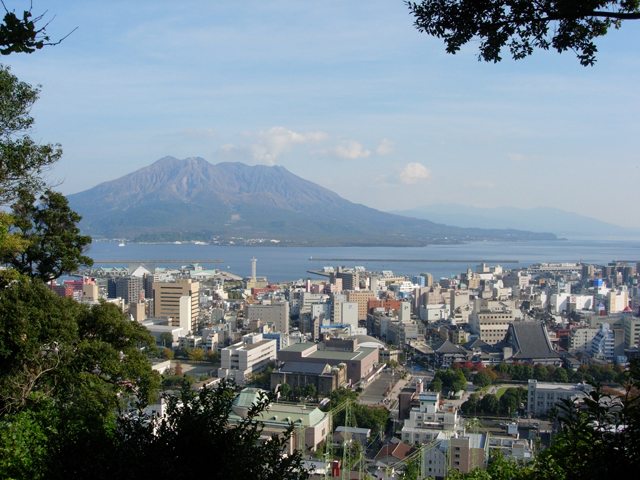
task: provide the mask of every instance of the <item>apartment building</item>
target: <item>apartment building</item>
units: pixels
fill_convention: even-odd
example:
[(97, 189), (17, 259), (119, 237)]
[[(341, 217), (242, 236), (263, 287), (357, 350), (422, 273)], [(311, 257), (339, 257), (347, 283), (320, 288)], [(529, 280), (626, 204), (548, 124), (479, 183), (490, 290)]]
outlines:
[[(195, 282), (190, 279), (176, 279), (176, 282), (160, 282), (152, 284), (155, 314), (153, 315), (157, 318), (172, 318), (171, 326), (189, 326), (189, 330), (193, 332), (198, 332), (199, 308), (199, 282)], [(184, 297), (190, 297), (186, 300), (180, 300)]]

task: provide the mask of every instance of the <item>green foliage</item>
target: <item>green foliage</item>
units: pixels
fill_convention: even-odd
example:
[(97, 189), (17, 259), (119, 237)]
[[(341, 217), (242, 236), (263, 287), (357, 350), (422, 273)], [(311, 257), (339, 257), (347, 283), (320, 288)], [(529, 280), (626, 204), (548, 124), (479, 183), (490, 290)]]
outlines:
[(582, 409), (576, 402), (562, 401), (555, 416), (561, 428), (551, 447), (540, 454), (536, 467), (547, 478), (553, 477), (560, 479), (584, 478), (589, 479), (614, 478), (624, 476), (626, 472), (635, 471), (640, 465), (640, 411), (638, 391), (640, 387), (640, 363), (636, 360), (632, 365), (625, 396), (613, 397), (604, 393), (598, 385), (584, 400)]
[(480, 395), (476, 393), (472, 393), (467, 400), (461, 406), (462, 412), (466, 415), (471, 415), (471, 414), (475, 415), (479, 412), (480, 408)]
[(275, 368), (275, 362), (269, 362), (266, 367), (264, 371), (258, 374), (253, 375), (251, 383), (257, 386), (260, 386), (268, 389), (270, 386), (270, 382), (271, 374)]
[(476, 374), (473, 381), (473, 384), (481, 388), (489, 386), (492, 382), (491, 379), (487, 373), (483, 371), (481, 371)]
[(429, 389), (436, 392), (441, 392), (443, 387), (442, 379), (441, 381), (439, 378), (434, 378), (430, 384)]
[(534, 376), (533, 378), (539, 381), (546, 381), (548, 375), (548, 371), (546, 367), (542, 365), (539, 364), (534, 367)]
[(309, 397), (315, 397), (317, 392), (316, 386), (314, 384), (310, 383), (305, 386), (304, 390), (304, 394)]
[(81, 220), (80, 216), (69, 208), (67, 200), (62, 194), (47, 190), (40, 196), (38, 205), (32, 192), (22, 190), (17, 201), (11, 206), (15, 220), (11, 232), (18, 233), (27, 242), (27, 246), (16, 255), (3, 257), (2, 261), (20, 273), (46, 282), (57, 278), (64, 274), (73, 272), (81, 265), (91, 266), (94, 260), (82, 254), (91, 242), (91, 237), (81, 235), (77, 223)]
[(166, 360), (173, 360), (175, 356), (175, 354), (173, 350), (169, 348), (165, 348), (163, 349), (162, 350), (162, 358)]
[[(435, 391), (440, 391), (443, 387), (454, 391), (465, 390), (467, 385), (467, 381), (462, 368), (451, 370), (439, 370), (437, 371), (431, 384), (431, 389)], [(436, 389), (438, 379), (441, 383), (440, 389)]]
[(532, 54), (535, 48), (546, 50), (552, 48), (561, 53), (568, 50), (574, 51), (583, 66), (594, 65), (597, 48), (593, 40), (606, 34), (611, 27), (619, 28), (623, 20), (640, 19), (639, 0), (595, 0), (578, 2), (562, 0), (547, 0), (532, 2), (528, 0), (479, 1), (475, 0), (423, 0), (419, 2), (406, 2), (415, 18), (415, 26), (420, 31), (444, 40), (447, 52), (454, 54), (465, 44), (479, 38), (479, 59), (490, 62), (500, 62), (503, 48), (508, 47), (513, 59), (521, 59)]
[(196, 378), (189, 374), (183, 375), (173, 375), (163, 376), (162, 381), (162, 387), (165, 389), (178, 389), (184, 386), (191, 387), (195, 383)]
[(87, 472), (106, 469), (100, 473), (101, 478), (156, 478), (167, 479), (191, 477), (188, 472), (199, 471), (202, 459), (215, 459), (216, 468), (207, 471), (208, 478), (239, 479), (306, 479), (308, 475), (301, 462), (301, 452), (285, 455), (291, 429), (283, 435), (270, 437), (268, 441), (261, 441), (262, 426), (254, 418), (267, 407), (271, 399), (265, 396), (249, 413), (247, 418), (230, 423), (231, 406), (237, 390), (226, 384), (215, 390), (206, 389), (198, 393), (183, 389), (180, 394), (169, 398), (167, 417), (160, 418), (143, 415), (120, 419), (115, 437), (115, 455), (110, 458), (104, 458), (101, 466), (96, 466), (91, 458), (85, 462)]
[(188, 357), (190, 361), (204, 361), (205, 359), (205, 353), (203, 349), (201, 348), (195, 348), (189, 352)]
[(489, 415), (496, 415), (499, 411), (499, 401), (495, 395), (491, 394), (486, 394), (482, 399), (480, 403), (480, 408), (483, 413)]
[(173, 343), (173, 336), (171, 333), (167, 332), (163, 332), (160, 336), (159, 343), (164, 346), (167, 347), (171, 347)]
[(279, 390), (281, 394), (285, 399), (289, 397), (291, 394), (292, 390), (291, 386), (287, 383), (285, 383), (280, 385), (280, 389)]
[(41, 402), (52, 400), (90, 405), (107, 412), (129, 395), (147, 395), (158, 383), (157, 373), (153, 372), (140, 347), (150, 348), (156, 343), (146, 329), (135, 322), (129, 322), (115, 305), (103, 303), (89, 308), (70, 299), (57, 297), (38, 280), (21, 279), (0, 291), (0, 410), (0, 414), (17, 412), (27, 408), (35, 408)]
[(50, 38), (45, 34), (47, 23), (41, 28), (37, 28), (37, 23), (43, 19), (42, 15), (34, 17), (30, 11), (24, 11), (21, 18), (13, 12), (6, 11), (2, 24), (0, 24), (0, 54), (7, 55), (14, 53), (32, 53), (46, 45), (51, 45), (49, 42)]
[(557, 368), (559, 369), (556, 369), (553, 375), (553, 380), (554, 382), (563, 383), (567, 383), (569, 380), (568, 375), (566, 370), (562, 368)]
[[(356, 403), (358, 399), (358, 395), (354, 392), (345, 388), (341, 388), (330, 393), (330, 402), (321, 409), (327, 411), (338, 407), (348, 400), (351, 401), (351, 415), (350, 423), (352, 427), (367, 428), (371, 429), (374, 434), (386, 426), (389, 416), (389, 412), (386, 408), (379, 406), (372, 407)], [(333, 423), (334, 427), (345, 425), (345, 409), (335, 414)]]
[(206, 352), (205, 356), (207, 361), (208, 361), (215, 364), (220, 362), (220, 354), (211, 350), (210, 350)]
[[(494, 456), (486, 470), (475, 470), (468, 474), (451, 472), (447, 478), (457, 480), (571, 480), (575, 479), (598, 480), (609, 478), (625, 478), (640, 467), (640, 379), (640, 362), (634, 359), (630, 370), (626, 375), (625, 393), (620, 396), (606, 395), (598, 384), (582, 402), (563, 400), (553, 416), (557, 424), (557, 432), (554, 436), (550, 447), (544, 450), (531, 462), (524, 464), (506, 460), (500, 455)], [(527, 396), (524, 389), (508, 389), (500, 399), (518, 396), (521, 400)], [(623, 373), (619, 368), (617, 374)]]
[[(60, 146), (51, 144), (39, 145), (27, 135), (34, 122), (30, 112), (39, 95), (39, 90), (26, 83), (20, 81), (10, 73), (9, 67), (0, 65), (0, 205), (6, 205), (13, 202), (17, 197), (18, 192), (25, 190), (33, 192), (39, 190), (43, 185), (42, 176), (46, 169), (59, 160), (62, 154)], [(2, 25), (0, 25), (0, 52), (2, 45)]]
[(40, 461), (46, 456), (50, 434), (53, 433), (47, 425), (47, 418), (45, 412), (36, 412), (27, 410), (11, 415), (5, 415), (0, 424), (0, 479), (22, 479), (32, 478), (36, 479), (43, 478), (44, 472)]

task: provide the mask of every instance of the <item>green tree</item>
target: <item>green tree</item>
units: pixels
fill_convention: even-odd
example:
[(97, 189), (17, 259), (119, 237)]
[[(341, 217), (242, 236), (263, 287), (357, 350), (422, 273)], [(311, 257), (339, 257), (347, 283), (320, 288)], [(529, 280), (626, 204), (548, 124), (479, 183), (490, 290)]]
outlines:
[(169, 348), (165, 348), (163, 349), (162, 350), (162, 358), (166, 360), (172, 360), (175, 358), (175, 354), (173, 350)]
[(499, 406), (500, 404), (499, 410), (501, 414), (506, 415), (512, 416), (516, 413), (518, 409), (518, 405), (519, 405), (517, 396), (511, 395), (507, 395), (506, 392), (499, 398)]
[(220, 354), (214, 351), (210, 350), (205, 353), (206, 360), (214, 364), (220, 362)]
[(5, 10), (6, 12), (0, 27), (0, 54), (5, 55), (9, 55), (13, 53), (32, 53), (36, 50), (40, 49), (47, 45), (56, 45), (62, 40), (52, 43), (46, 31), (49, 21), (39, 28), (38, 23), (43, 21), (44, 14), (33, 17), (31, 10), (23, 11), (22, 16), (18, 16), (14, 11)]
[(38, 407), (41, 402), (55, 401), (59, 406), (71, 402), (75, 405), (88, 405), (102, 412), (110, 411), (126, 399), (135, 396), (148, 397), (159, 384), (157, 373), (152, 371), (149, 363), (141, 348), (154, 348), (155, 342), (147, 330), (137, 323), (128, 321), (115, 305), (103, 303), (90, 307), (56, 295), (38, 280), (22, 279), (0, 290), (0, 415)]
[(280, 389), (279, 390), (281, 394), (285, 399), (290, 397), (289, 396), (291, 395), (291, 387), (288, 383), (284, 383), (280, 385)]
[(494, 415), (499, 412), (499, 401), (496, 396), (497, 395), (491, 394), (486, 394), (482, 399), (480, 403), (480, 407), (482, 411), (486, 414)]
[(569, 380), (567, 372), (567, 370), (563, 368), (557, 368), (554, 373), (553, 376), (553, 380), (554, 382), (563, 383), (567, 383)]
[(472, 393), (469, 397), (467, 401), (466, 401), (461, 405), (461, 409), (463, 413), (467, 415), (474, 414), (479, 410), (480, 400), (480, 395), (476, 393)]
[(188, 355), (189, 360), (194, 361), (203, 361), (205, 358), (205, 354), (203, 349), (199, 348), (194, 348), (196, 349), (191, 350)]
[(167, 332), (163, 332), (160, 336), (159, 342), (162, 346), (167, 347), (171, 347), (173, 343), (173, 336), (171, 333)]
[(533, 378), (539, 381), (546, 381), (548, 375), (548, 371), (546, 367), (544, 365), (538, 364), (534, 367), (534, 374)]
[[(16, 200), (19, 192), (26, 190), (33, 192), (41, 189), (44, 184), (42, 177), (43, 173), (62, 156), (62, 152), (59, 145), (46, 144), (42, 145), (37, 144), (28, 134), (35, 120), (30, 116), (30, 111), (38, 98), (39, 90), (26, 83), (20, 81), (10, 73), (9, 67), (0, 64), (0, 205), (7, 205)], [(0, 51), (2, 44), (2, 25), (0, 25)]]
[(76, 224), (81, 220), (80, 216), (69, 208), (67, 199), (61, 194), (47, 189), (40, 197), (40, 204), (36, 204), (36, 200), (31, 192), (23, 190), (19, 195), (19, 199), (12, 207), (15, 222), (11, 232), (17, 233), (27, 241), (27, 246), (15, 256), (2, 258), (3, 262), (22, 274), (42, 280), (46, 282), (77, 270), (80, 265), (92, 265), (94, 260), (82, 254), (91, 241), (91, 237), (80, 235), (80, 230)]
[(491, 379), (487, 373), (483, 371), (481, 371), (476, 374), (473, 381), (473, 384), (481, 388), (487, 387), (488, 386), (492, 384)]
[(434, 378), (434, 379), (430, 384), (430, 390), (437, 392), (441, 392), (443, 387), (443, 385), (442, 381), (438, 378)]
[(423, 0), (419, 2), (406, 2), (415, 18), (415, 26), (420, 31), (444, 40), (447, 53), (456, 54), (464, 44), (479, 38), (479, 59), (490, 62), (500, 62), (504, 46), (508, 48), (514, 60), (521, 59), (532, 54), (535, 48), (546, 50), (552, 48), (560, 53), (569, 50), (574, 51), (582, 66), (594, 65), (597, 49), (594, 40), (606, 34), (611, 27), (619, 28), (624, 20), (640, 19), (640, 6), (638, 0), (593, 0), (585, 1), (551, 0), (532, 1), (526, 0), (504, 0), (488, 1), (466, 0)]
[(263, 427), (261, 422), (256, 421), (258, 415), (266, 409), (272, 399), (265, 396), (250, 410), (246, 418), (231, 418), (233, 401), (239, 390), (226, 384), (214, 390), (206, 389), (196, 393), (185, 387), (177, 394), (168, 396), (166, 416), (146, 415), (142, 409), (133, 414), (117, 417), (111, 427), (87, 432), (82, 436), (83, 442), (79, 443), (67, 436), (50, 446), (45, 477), (53, 479), (84, 478), (106, 479), (121, 478), (137, 479), (142, 478), (171, 479), (193, 478), (203, 471), (202, 458), (214, 461), (217, 467), (213, 470), (206, 468), (208, 478), (230, 480), (239, 479), (288, 480), (307, 479), (309, 474), (302, 463), (302, 452), (288, 453), (288, 443), (294, 427), (281, 434), (262, 439)]
[(550, 448), (540, 453), (536, 465), (539, 478), (557, 479), (561, 480), (579, 478), (590, 480), (618, 477), (640, 466), (640, 412), (638, 390), (640, 386), (640, 362), (634, 361), (629, 375), (625, 394), (619, 398), (603, 394), (601, 387), (597, 387), (578, 405), (577, 401), (562, 401), (555, 416), (560, 428)]
[(304, 394), (309, 397), (315, 397), (317, 392), (316, 386), (314, 384), (310, 383), (305, 386), (304, 390)]

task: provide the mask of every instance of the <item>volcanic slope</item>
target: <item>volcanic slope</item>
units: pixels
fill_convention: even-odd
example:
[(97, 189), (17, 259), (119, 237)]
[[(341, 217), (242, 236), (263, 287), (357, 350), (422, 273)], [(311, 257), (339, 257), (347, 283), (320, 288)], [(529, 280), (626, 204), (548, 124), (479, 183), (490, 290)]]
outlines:
[(215, 237), (224, 242), (234, 237), (276, 239), (285, 244), (306, 245), (413, 245), (470, 240), (494, 240), (556, 239), (552, 234), (507, 230), (451, 227), (425, 220), (386, 213), (346, 200), (329, 190), (295, 175), (282, 167), (250, 166), (240, 163), (222, 163), (214, 165), (201, 158), (180, 159), (165, 157), (148, 166), (115, 180), (103, 183), (83, 192), (68, 196), (70, 206), (84, 217), (80, 224), (84, 233), (97, 237), (130, 239), (136, 241), (210, 240)]

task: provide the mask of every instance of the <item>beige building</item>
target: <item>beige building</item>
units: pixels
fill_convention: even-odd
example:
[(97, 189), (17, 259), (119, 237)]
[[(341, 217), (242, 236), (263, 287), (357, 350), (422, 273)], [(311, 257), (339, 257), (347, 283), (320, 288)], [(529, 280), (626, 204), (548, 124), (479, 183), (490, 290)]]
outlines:
[(630, 316), (625, 316), (624, 321), (625, 348), (628, 349), (636, 345), (640, 346), (640, 317)]
[(587, 352), (591, 350), (591, 342), (599, 330), (598, 328), (579, 328), (572, 331), (569, 337), (568, 342), (569, 351), (573, 353), (576, 352)]
[[(191, 317), (189, 330), (193, 332), (198, 332), (199, 306), (199, 282), (195, 282), (189, 279), (178, 279), (174, 282), (163, 282), (153, 283), (154, 315), (157, 318), (172, 318), (171, 325), (176, 326), (185, 326), (186, 321), (181, 321), (181, 297), (190, 297), (191, 310), (187, 315)], [(185, 316), (183, 307), (183, 317)]]
[(515, 302), (512, 300), (495, 300), (475, 298), (473, 310), (469, 318), (469, 323), (474, 333), (478, 334), (481, 340), (491, 345), (493, 345), (503, 340), (510, 324), (514, 321)]
[(346, 293), (348, 302), (358, 302), (358, 320), (366, 320), (367, 314), (368, 300), (375, 297), (374, 293), (370, 291), (347, 291)]

